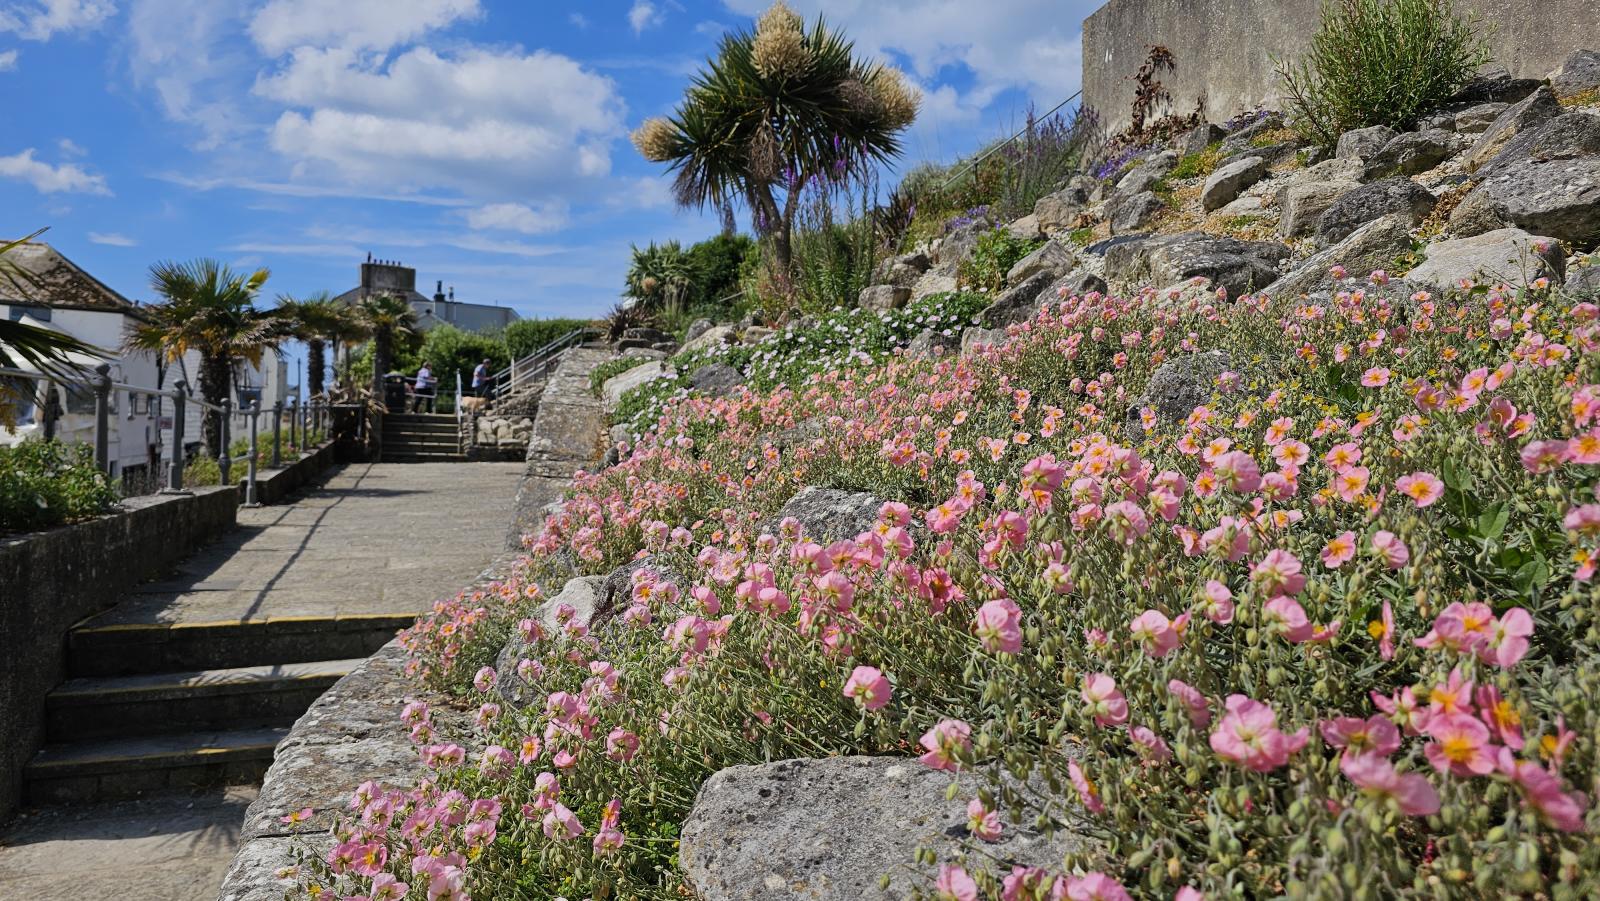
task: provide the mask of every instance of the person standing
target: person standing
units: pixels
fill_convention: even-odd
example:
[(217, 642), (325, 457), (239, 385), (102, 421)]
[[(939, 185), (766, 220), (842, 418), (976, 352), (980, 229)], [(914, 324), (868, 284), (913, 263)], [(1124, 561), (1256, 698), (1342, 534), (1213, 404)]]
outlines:
[(414, 390), (413, 413), (421, 413), (425, 402), (429, 414), (433, 413), (436, 387), (436, 381), (427, 362), (423, 362), (417, 373), (414, 384)]
[(488, 399), (492, 392), (489, 369), (490, 361), (484, 358), (473, 370), (471, 384), (473, 396), (480, 398)]

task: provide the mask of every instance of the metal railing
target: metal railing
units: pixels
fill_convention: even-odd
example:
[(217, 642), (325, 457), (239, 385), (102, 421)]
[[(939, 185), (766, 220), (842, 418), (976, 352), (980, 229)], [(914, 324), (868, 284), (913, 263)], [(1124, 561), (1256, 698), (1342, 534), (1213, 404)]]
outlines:
[[(553, 366), (555, 359), (561, 352), (586, 341), (592, 336), (600, 334), (598, 329), (583, 327), (575, 330), (551, 342), (519, 360), (513, 360), (510, 366), (490, 377), (493, 397), (500, 398), (514, 393), (532, 382), (545, 376)], [(460, 381), (458, 372), (458, 402)]]
[[(171, 459), (167, 462), (166, 484), (161, 493), (184, 493), (184, 471), (188, 461), (185, 449), (186, 409), (189, 402), (220, 415), (220, 437), (217, 461), (223, 485), (230, 484), (233, 461), (231, 456), (233, 408), (232, 400), (225, 398), (221, 404), (213, 404), (191, 394), (186, 381), (179, 379), (167, 390), (142, 387), (115, 382), (110, 378), (110, 364), (102, 363), (81, 380), (70, 378), (59, 372), (45, 373), (0, 367), (0, 378), (25, 379), (50, 385), (74, 386), (92, 391), (94, 396), (94, 455), (96, 468), (110, 476), (110, 400), (112, 391), (172, 400), (173, 406), (171, 433)], [(321, 431), (332, 409), (337, 406), (314, 399), (307, 405), (294, 398), (288, 406), (291, 445), (299, 446), (311, 434)], [(257, 462), (259, 458), (259, 417), (263, 411), (257, 401), (245, 404), (239, 411), (249, 422), (249, 458), (245, 488), (245, 506), (257, 506)], [(285, 405), (280, 399), (272, 408), (272, 468), (281, 466), (281, 434)], [(44, 408), (47, 436), (54, 430), (48, 400)]]

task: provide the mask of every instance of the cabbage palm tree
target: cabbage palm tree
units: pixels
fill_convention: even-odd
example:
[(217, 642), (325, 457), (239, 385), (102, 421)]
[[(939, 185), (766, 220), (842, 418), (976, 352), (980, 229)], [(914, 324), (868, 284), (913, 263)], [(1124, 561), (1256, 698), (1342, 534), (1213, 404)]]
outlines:
[(324, 382), (327, 365), (326, 354), (327, 342), (347, 329), (346, 321), (350, 316), (348, 308), (334, 301), (327, 292), (320, 292), (303, 299), (297, 299), (288, 295), (281, 295), (273, 312), (284, 334), (305, 342), (307, 351), (308, 396), (320, 396), (324, 391)]
[(722, 207), (742, 200), (751, 210), (757, 232), (770, 237), (775, 267), (786, 276), (792, 265), (792, 234), (800, 194), (819, 179), (841, 184), (900, 154), (898, 134), (914, 121), (920, 101), (895, 68), (855, 57), (853, 43), (819, 19), (808, 30), (799, 16), (779, 1), (761, 17), (753, 31), (739, 31), (723, 36), (717, 56), (696, 76), (674, 115), (647, 120), (633, 135), (633, 143), (648, 160), (666, 163), (676, 172), (675, 194), (683, 207)]
[(636, 299), (644, 309), (673, 308), (688, 294), (693, 285), (693, 270), (692, 263), (677, 241), (668, 241), (661, 245), (651, 242), (645, 250), (631, 246), (632, 258), (626, 277), (627, 296)]
[(370, 334), (373, 344), (373, 364), (374, 396), (382, 397), (382, 379), (392, 363), (396, 342), (409, 342), (418, 338), (416, 314), (407, 300), (390, 294), (375, 294), (362, 299), (357, 308), (362, 323)]
[[(150, 267), (151, 286), (163, 300), (147, 309), (150, 321), (135, 326), (124, 342), (129, 349), (153, 352), (174, 363), (191, 350), (200, 353), (199, 386), (202, 397), (210, 404), (220, 404), (229, 395), (234, 360), (244, 360), (258, 366), (266, 350), (282, 338), (277, 322), (270, 314), (256, 309), (253, 301), (270, 272), (264, 268), (251, 273), (237, 273), (216, 260), (202, 259), (184, 263), (162, 262)], [(221, 446), (221, 418), (214, 411), (205, 410), (203, 435), (207, 446), (215, 453)]]

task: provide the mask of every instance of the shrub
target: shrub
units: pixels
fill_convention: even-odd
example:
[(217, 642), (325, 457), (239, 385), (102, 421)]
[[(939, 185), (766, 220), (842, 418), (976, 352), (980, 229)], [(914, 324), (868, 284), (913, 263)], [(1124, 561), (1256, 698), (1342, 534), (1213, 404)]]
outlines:
[(117, 500), (117, 492), (106, 476), (95, 467), (92, 448), (85, 445), (66, 445), (59, 442), (27, 441), (17, 445), (0, 448), (0, 533), (46, 529), (108, 512)]
[(1471, 79), (1491, 56), (1475, 22), (1457, 17), (1452, 0), (1324, 0), (1321, 24), (1304, 59), (1294, 65), (1278, 59), (1276, 65), (1297, 129), (1329, 147), (1347, 130), (1380, 125), (1406, 129), (1425, 113), (1437, 107)]
[(957, 276), (960, 287), (995, 293), (1006, 285), (1006, 275), (1016, 263), (1044, 244), (1043, 239), (1018, 238), (1003, 226), (987, 232), (979, 237), (973, 251), (959, 266)]
[(507, 355), (511, 358), (522, 359), (554, 341), (566, 336), (575, 330), (594, 325), (591, 320), (568, 318), (551, 318), (547, 319), (529, 319), (513, 322), (500, 332), (499, 336), (505, 345)]
[(1221, 159), (1221, 141), (1209, 145), (1204, 151), (1183, 156), (1168, 174), (1169, 179), (1182, 180), (1207, 177), (1216, 169)]

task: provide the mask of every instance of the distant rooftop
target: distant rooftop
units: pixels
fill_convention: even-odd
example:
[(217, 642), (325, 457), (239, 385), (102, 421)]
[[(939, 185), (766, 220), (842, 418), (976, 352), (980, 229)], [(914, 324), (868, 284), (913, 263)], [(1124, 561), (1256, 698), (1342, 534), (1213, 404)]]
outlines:
[(442, 280), (436, 283), (436, 291), (431, 298), (416, 290), (416, 270), (397, 261), (375, 259), (370, 255), (360, 267), (360, 285), (337, 296), (334, 301), (347, 305), (354, 305), (366, 297), (381, 294), (388, 294), (406, 299), (417, 314), (419, 328), (425, 330), (439, 323), (452, 324), (469, 331), (503, 328), (521, 317), (508, 307), (455, 300), (453, 286), (447, 293)]
[(97, 310), (142, 316), (143, 312), (137, 305), (86, 272), (47, 243), (29, 242), (17, 246), (5, 254), (4, 260), (22, 271), (23, 277), (0, 277), (0, 302), (60, 309)]

